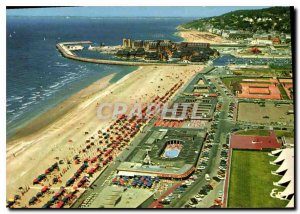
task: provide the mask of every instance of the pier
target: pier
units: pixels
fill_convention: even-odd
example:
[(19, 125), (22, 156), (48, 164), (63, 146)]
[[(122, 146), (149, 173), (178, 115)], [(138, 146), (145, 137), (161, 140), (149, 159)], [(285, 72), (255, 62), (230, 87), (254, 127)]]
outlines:
[(143, 62), (123, 61), (111, 60), (101, 59), (89, 58), (77, 56), (77, 55), (69, 50), (65, 45), (73, 45), (88, 44), (92, 44), (92, 42), (88, 41), (79, 41), (77, 42), (67, 42), (59, 43), (55, 46), (63, 56), (67, 58), (79, 61), (91, 63), (102, 64), (117, 65), (136, 66), (149, 66), (147, 65), (153, 66), (157, 65), (162, 66), (186, 66), (187, 64), (172, 63), (168, 63), (148, 62)]

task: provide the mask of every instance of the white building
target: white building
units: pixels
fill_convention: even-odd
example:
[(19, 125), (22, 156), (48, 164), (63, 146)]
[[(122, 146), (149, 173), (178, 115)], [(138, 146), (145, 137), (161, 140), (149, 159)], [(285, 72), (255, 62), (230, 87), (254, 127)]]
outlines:
[(256, 39), (251, 41), (251, 45), (272, 45), (272, 40), (264, 40), (260, 39)]

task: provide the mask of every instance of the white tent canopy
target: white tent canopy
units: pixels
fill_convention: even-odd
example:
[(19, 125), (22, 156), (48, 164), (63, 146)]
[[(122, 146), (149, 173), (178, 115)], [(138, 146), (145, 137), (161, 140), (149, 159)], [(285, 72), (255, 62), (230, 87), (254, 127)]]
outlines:
[(271, 151), (271, 154), (274, 156), (280, 155), (278, 154), (282, 152), (282, 149), (276, 149), (278, 150)]
[[(289, 196), (293, 196), (291, 200), (289, 202), (287, 206), (288, 207), (294, 207), (294, 148), (285, 148), (287, 149), (277, 150), (271, 152), (272, 156), (277, 154), (278, 156), (275, 161), (269, 163), (273, 164), (273, 163), (277, 164), (281, 162), (283, 162), (281, 164), (275, 172), (277, 174), (281, 174), (279, 173), (285, 172), (278, 182), (274, 182), (274, 185), (281, 185), (285, 183), (289, 182), (287, 187), (281, 192), (277, 195), (278, 198), (283, 199), (288, 199)], [(273, 170), (272, 173), (274, 174)]]
[(282, 150), (282, 151), (275, 161), (272, 162), (277, 163), (278, 163), (286, 159), (289, 159), (294, 157), (294, 149), (290, 148), (289, 148)]
[(292, 168), (293, 170), (294, 166), (294, 158), (293, 156), (291, 157), (286, 157), (283, 162), (280, 166), (275, 172), (279, 174), (280, 173), (290, 168)]
[(294, 208), (294, 197), (293, 195), (292, 199), (291, 199), (286, 207), (289, 207)]
[(294, 194), (294, 181), (292, 180), (284, 191), (280, 193), (280, 197), (283, 198), (285, 198), (289, 196), (290, 195)]
[(280, 185), (281, 184), (283, 184), (287, 182), (295, 180), (294, 179), (294, 171), (293, 167), (292, 169), (289, 168), (282, 177), (277, 183)]

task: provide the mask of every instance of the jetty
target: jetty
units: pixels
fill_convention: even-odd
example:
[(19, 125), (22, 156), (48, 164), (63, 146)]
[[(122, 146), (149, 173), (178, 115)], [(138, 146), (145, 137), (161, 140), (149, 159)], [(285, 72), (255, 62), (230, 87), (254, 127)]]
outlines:
[(82, 57), (78, 56), (73, 52), (69, 50), (66, 46), (69, 45), (78, 45), (87, 44), (91, 44), (94, 42), (88, 41), (79, 41), (75, 42), (64, 42), (56, 44), (56, 47), (62, 55), (66, 58), (84, 62), (99, 64), (121, 65), (132, 66), (153, 66), (157, 65), (162, 66), (185, 66), (188, 64), (171, 63), (147, 62), (143, 62), (125, 61), (111, 60), (101, 59)]

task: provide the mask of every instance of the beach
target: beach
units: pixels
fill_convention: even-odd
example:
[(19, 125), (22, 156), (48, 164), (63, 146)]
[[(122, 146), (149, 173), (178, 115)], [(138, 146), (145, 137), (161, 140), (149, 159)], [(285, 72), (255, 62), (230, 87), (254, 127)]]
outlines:
[(194, 42), (207, 43), (216, 44), (220, 43), (224, 43), (228, 42), (228, 41), (220, 36), (207, 32), (202, 32), (195, 30), (184, 30), (179, 28), (179, 30), (178, 35), (184, 39), (184, 41), (189, 42)]
[[(100, 120), (97, 116), (97, 107), (101, 103), (125, 103), (132, 106), (135, 102), (147, 103), (157, 96), (162, 96), (175, 84), (182, 80), (185, 84), (197, 72), (203, 69), (204, 65), (192, 65), (188, 66), (147, 66), (141, 67), (124, 77), (115, 83), (109, 85), (109, 81), (113, 76), (113, 74), (106, 77), (94, 83), (81, 91), (46, 113), (37, 118), (23, 130), (19, 137), (7, 143), (7, 152), (6, 163), (7, 171), (6, 175), (7, 183), (7, 189), (6, 194), (8, 198), (18, 193), (20, 187), (29, 186), (33, 187), (22, 197), (20, 207), (25, 206), (33, 193), (37, 193), (38, 188), (34, 189), (31, 181), (53, 164), (57, 159), (66, 160), (72, 159), (73, 155), (85, 145), (86, 139), (97, 134), (97, 130), (102, 130), (108, 127), (114, 120), (110, 118)], [(69, 176), (76, 171), (76, 166), (70, 165), (62, 178), (63, 184)], [(62, 185), (58, 184), (57, 187), (53, 186), (53, 189), (57, 188)], [(42, 206), (44, 204), (37, 204), (36, 207)], [(39, 183), (38, 187), (43, 188)]]

